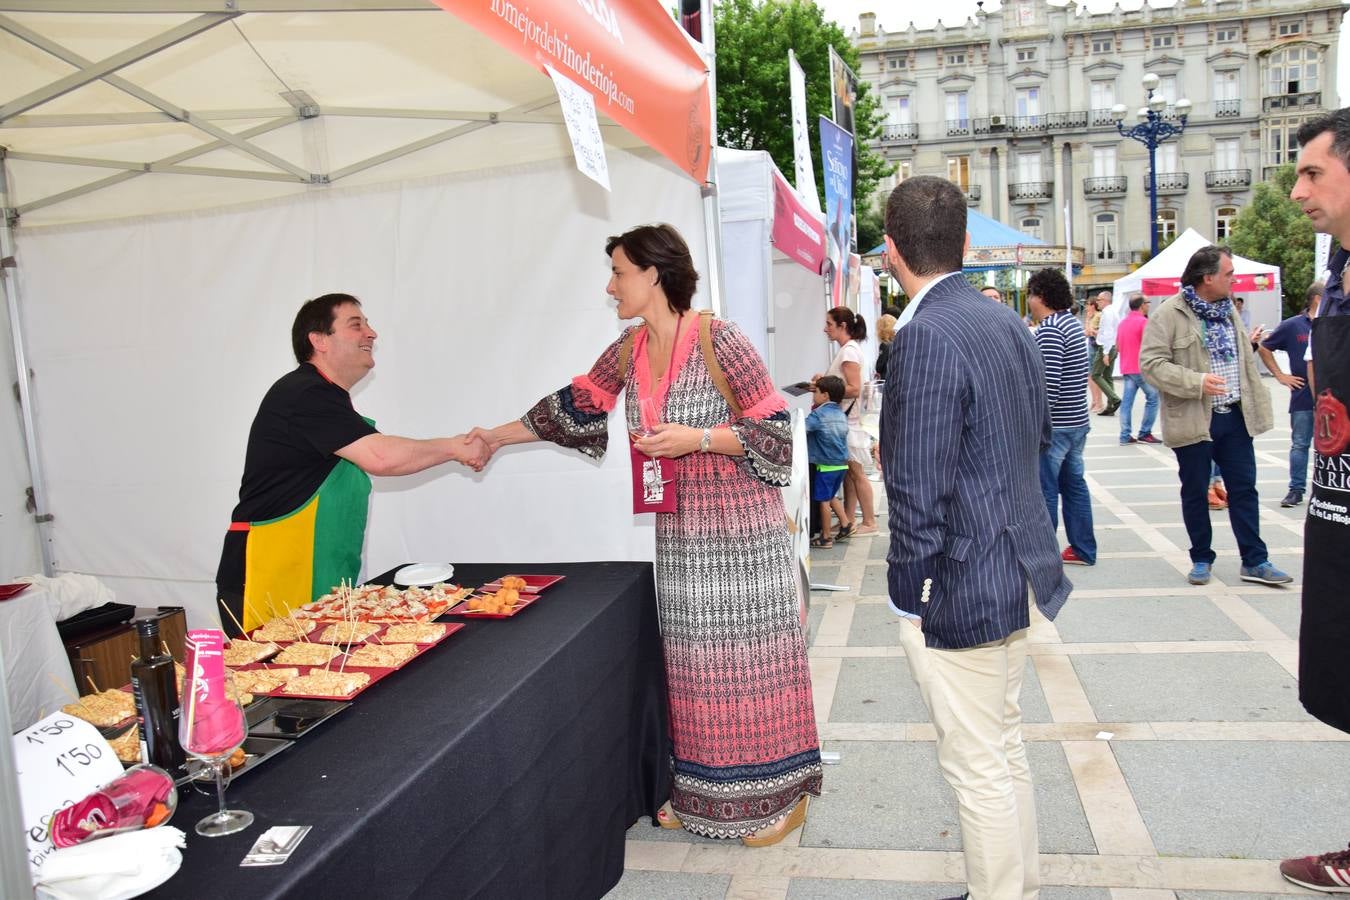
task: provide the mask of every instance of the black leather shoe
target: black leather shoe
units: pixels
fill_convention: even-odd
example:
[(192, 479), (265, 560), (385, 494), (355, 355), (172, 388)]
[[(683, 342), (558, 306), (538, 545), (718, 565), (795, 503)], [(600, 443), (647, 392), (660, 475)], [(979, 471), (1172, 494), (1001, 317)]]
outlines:
[(1287, 508), (1300, 505), (1303, 501), (1303, 493), (1295, 490), (1290, 490), (1281, 502), (1281, 506)]
[(1120, 405), (1119, 402), (1109, 400), (1107, 406), (1097, 415), (1104, 417), (1114, 416)]

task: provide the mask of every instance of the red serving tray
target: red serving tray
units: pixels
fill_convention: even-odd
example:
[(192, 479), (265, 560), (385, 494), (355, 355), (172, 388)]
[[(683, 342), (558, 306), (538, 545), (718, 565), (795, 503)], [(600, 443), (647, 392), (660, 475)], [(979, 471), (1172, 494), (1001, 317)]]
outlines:
[(520, 590), (522, 594), (528, 593), (532, 594), (540, 592), (564, 580), (565, 576), (559, 575), (511, 575), (507, 574), (479, 587), (479, 591), (494, 592), (502, 588), (502, 579), (509, 577), (517, 577), (525, 581), (525, 587)]
[(519, 613), (539, 599), (537, 595), (522, 595), (515, 606), (508, 613), (489, 613), (481, 611), (472, 611), (468, 609), (468, 600), (464, 601), (447, 611), (447, 614), (452, 615), (486, 619), (500, 619), (509, 618)]
[(0, 584), (0, 601), (7, 600), (19, 595), (30, 586), (30, 583), (9, 583), (7, 584)]

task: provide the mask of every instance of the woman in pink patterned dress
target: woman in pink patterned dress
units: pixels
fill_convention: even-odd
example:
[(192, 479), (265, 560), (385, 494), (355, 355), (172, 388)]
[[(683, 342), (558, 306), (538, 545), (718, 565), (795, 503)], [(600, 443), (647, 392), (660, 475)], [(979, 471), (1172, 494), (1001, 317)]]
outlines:
[[(700, 315), (689, 308), (698, 277), (685, 242), (671, 225), (640, 226), (607, 241), (613, 271), (607, 290), (618, 301), (618, 318), (645, 320), (608, 346), (589, 372), (537, 403), (522, 419), (475, 433), (493, 451), (506, 444), (546, 440), (598, 458), (606, 451), (609, 412), (624, 392), (627, 424), (637, 450), (650, 457), (675, 460), (678, 510), (657, 514), (656, 583), (670, 704), (674, 778), (670, 802), (658, 813), (658, 824), (716, 838), (737, 838), (754, 847), (775, 843), (805, 820), (808, 793), (819, 797), (822, 773), (795, 569), (780, 489), (790, 478), (792, 439), (785, 401), (775, 390), (757, 351), (733, 323), (711, 321), (712, 354), (740, 411), (738, 416), (715, 382), (700, 346)], [(654, 400), (657, 420), (644, 422), (639, 410)]]

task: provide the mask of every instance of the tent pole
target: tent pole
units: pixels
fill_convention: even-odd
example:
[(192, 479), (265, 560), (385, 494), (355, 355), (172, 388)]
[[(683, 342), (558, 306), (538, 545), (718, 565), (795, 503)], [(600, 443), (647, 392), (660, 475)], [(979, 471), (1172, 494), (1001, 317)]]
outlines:
[(9, 320), (17, 378), (17, 383), (31, 483), (31, 492), (42, 560), (42, 572), (48, 576), (53, 575), (49, 529), (51, 518), (45, 506), (45, 495), (33, 416), (32, 395), (20, 316), (13, 227), (16, 217), (9, 200), (7, 162), (3, 149), (0, 149), (0, 280), (3, 284)]
[(718, 142), (717, 129), (716, 54), (712, 0), (700, 0), (701, 51), (708, 73), (710, 121), (709, 126), (709, 158), (708, 182), (701, 190), (704, 212), (705, 247), (708, 260), (707, 278), (710, 307), (716, 317), (724, 316), (721, 217), (719, 200), (716, 149)]

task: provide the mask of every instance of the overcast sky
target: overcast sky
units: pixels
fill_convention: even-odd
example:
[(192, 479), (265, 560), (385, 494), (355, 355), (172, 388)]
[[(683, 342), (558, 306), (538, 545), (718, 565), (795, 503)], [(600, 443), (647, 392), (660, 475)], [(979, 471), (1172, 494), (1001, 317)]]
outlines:
[[(951, 11), (941, 16), (947, 26), (960, 25), (978, 9), (974, 0), (952, 0), (939, 4), (929, 0), (814, 0), (824, 11), (827, 18), (839, 24), (846, 34), (857, 28), (859, 13), (864, 12), (875, 12), (881, 25), (888, 31), (898, 31), (906, 29), (911, 21), (920, 29), (931, 28), (939, 17), (935, 10), (940, 7)], [(1338, 57), (1337, 90), (1343, 102), (1350, 98), (1350, 34), (1343, 23)], [(1086, 0), (1084, 4), (1092, 13), (1107, 12), (1114, 7), (1116, 0)], [(1126, 11), (1140, 8), (1141, 0), (1122, 0), (1121, 5)], [(999, 0), (987, 0), (985, 7), (988, 12), (999, 8)], [(1167, 6), (1172, 4), (1159, 2), (1154, 7)]]

